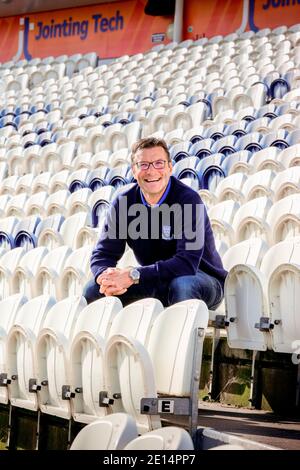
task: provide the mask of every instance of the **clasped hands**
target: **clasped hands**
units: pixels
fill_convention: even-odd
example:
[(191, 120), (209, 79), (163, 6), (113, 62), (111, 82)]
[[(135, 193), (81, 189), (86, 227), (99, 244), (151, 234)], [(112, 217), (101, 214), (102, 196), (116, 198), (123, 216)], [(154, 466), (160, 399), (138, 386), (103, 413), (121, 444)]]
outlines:
[(96, 281), (100, 287), (99, 292), (106, 296), (123, 295), (127, 290), (134, 282), (129, 275), (130, 269), (108, 268), (98, 276)]

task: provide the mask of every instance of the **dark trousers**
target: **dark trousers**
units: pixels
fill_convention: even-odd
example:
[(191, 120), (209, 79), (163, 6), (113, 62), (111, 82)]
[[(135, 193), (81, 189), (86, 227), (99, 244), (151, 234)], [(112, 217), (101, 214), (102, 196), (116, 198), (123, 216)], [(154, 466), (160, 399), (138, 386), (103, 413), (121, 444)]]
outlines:
[[(159, 299), (165, 307), (189, 299), (199, 299), (205, 302), (209, 309), (215, 309), (221, 303), (223, 296), (223, 290), (222, 285), (219, 280), (207, 274), (202, 271), (198, 270), (196, 275), (183, 276), (175, 278), (168, 284), (162, 284), (158, 286), (150, 286), (139, 284), (133, 285), (128, 288), (127, 292), (119, 296), (123, 306), (146, 297), (151, 297)], [(105, 295), (99, 293), (100, 286), (92, 280), (86, 284), (83, 294), (89, 304)]]

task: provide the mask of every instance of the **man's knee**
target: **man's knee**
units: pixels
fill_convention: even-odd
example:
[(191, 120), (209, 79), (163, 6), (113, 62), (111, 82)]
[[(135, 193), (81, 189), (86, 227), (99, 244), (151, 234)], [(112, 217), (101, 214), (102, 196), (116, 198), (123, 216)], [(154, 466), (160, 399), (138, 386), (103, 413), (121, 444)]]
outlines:
[(85, 286), (83, 290), (83, 294), (82, 294), (85, 298), (88, 304), (104, 296), (99, 292), (99, 286), (94, 280), (90, 280)]
[(193, 288), (193, 280), (194, 276), (182, 276), (175, 278), (170, 282), (169, 287), (169, 304), (182, 301), (190, 299), (194, 297)]
[(207, 304), (208, 308), (214, 308), (221, 302), (223, 295), (223, 291), (219, 282), (205, 273), (200, 272), (193, 276), (186, 276), (178, 277), (172, 280), (169, 286), (169, 305), (182, 301), (190, 299), (198, 299), (202, 300)]

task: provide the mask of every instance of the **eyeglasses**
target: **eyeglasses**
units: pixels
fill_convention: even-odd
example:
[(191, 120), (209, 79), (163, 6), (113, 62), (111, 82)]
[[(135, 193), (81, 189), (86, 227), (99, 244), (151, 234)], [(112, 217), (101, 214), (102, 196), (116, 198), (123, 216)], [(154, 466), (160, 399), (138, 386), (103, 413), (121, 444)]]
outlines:
[(136, 162), (135, 164), (139, 170), (143, 170), (144, 171), (149, 169), (151, 164), (152, 166), (153, 164), (154, 169), (160, 170), (164, 168), (167, 161), (163, 160), (156, 160), (158, 161), (150, 162), (146, 162), (140, 161), (142, 162)]

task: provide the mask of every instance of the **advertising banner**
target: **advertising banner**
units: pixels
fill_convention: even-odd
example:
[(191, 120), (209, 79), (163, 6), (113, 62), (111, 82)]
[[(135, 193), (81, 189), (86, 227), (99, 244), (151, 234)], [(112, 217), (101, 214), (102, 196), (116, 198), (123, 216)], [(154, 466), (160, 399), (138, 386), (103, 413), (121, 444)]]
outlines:
[[(145, 0), (125, 0), (116, 2), (76, 8), (59, 10), (14, 17), (0, 18), (1, 45), (0, 56), (0, 61), (4, 62), (9, 60), (30, 59), (36, 57), (58, 56), (62, 54), (70, 55), (78, 53), (96, 52), (101, 59), (117, 57), (126, 54), (130, 55), (148, 50), (156, 44), (166, 44), (170, 40), (167, 36), (168, 28), (173, 21), (173, 17), (150, 16), (144, 14)], [(300, 23), (300, 0), (208, 0), (204, 1), (196, 0), (185, 0), (184, 5), (183, 32), (182, 39), (195, 39), (217, 35), (227, 35), (234, 32), (253, 31), (267, 27), (274, 28), (283, 24), (289, 26), (296, 23)]]
[(99, 58), (109, 58), (126, 54), (130, 55), (148, 50), (156, 44), (169, 42), (166, 33), (168, 27), (173, 18), (165, 17), (155, 17), (144, 14), (145, 0), (129, 0), (70, 9), (66, 9), (41, 13), (37, 13), (19, 17), (0, 18), (1, 44), (0, 61), (25, 59), (29, 60), (35, 57), (57, 56), (63, 54), (71, 55), (77, 53), (97, 52)]
[(211, 37), (217, 35), (227, 35), (234, 32), (241, 32), (249, 30), (257, 31), (264, 28), (274, 28), (278, 26), (285, 25), (290, 26), (300, 22), (300, 0), (211, 0), (204, 2), (197, 0), (187, 0), (185, 3), (184, 20), (184, 29), (183, 34), (185, 39), (197, 39), (203, 37)]
[(237, 30), (241, 25), (243, 17), (243, 0), (211, 0), (204, 2), (197, 0), (190, 0), (185, 2), (184, 21), (184, 36), (188, 39), (198, 39), (202, 37), (210, 37), (221, 34), (222, 35), (227, 35)]
[(250, 0), (249, 23), (250, 29), (256, 31), (267, 27), (272, 28), (283, 25), (290, 26), (300, 22), (300, 0)]

